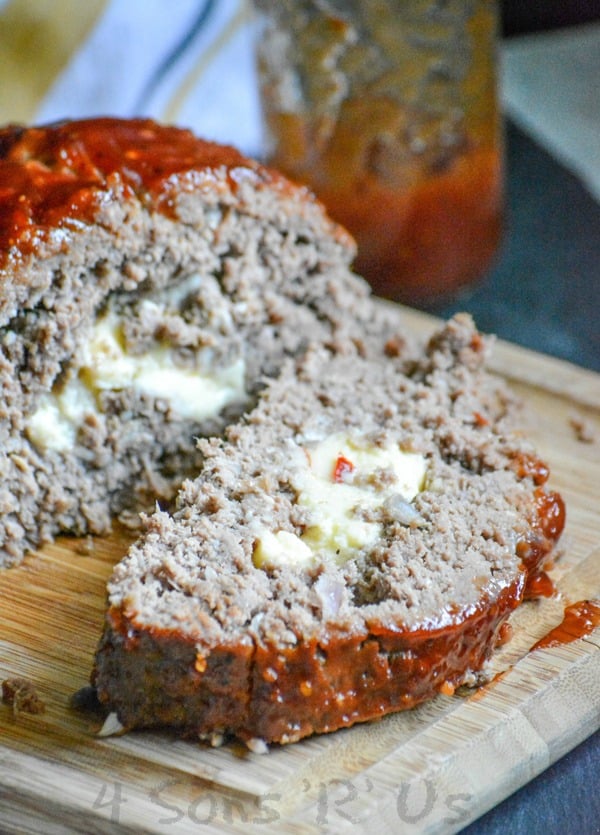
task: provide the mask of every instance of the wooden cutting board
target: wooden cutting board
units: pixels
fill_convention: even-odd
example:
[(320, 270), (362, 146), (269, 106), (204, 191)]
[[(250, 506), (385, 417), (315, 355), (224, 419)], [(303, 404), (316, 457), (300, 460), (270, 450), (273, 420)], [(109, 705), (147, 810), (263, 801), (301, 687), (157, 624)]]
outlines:
[[(600, 631), (568, 644), (529, 653), (531, 646), (562, 619), (565, 604), (600, 596), (600, 517), (597, 498), (600, 479), (600, 375), (499, 342), (491, 367), (509, 378), (524, 402), (524, 425), (552, 470), (551, 485), (563, 494), (569, 511), (561, 557), (552, 573), (560, 596), (523, 605), (513, 619), (514, 637), (494, 658), (494, 668), (500, 675), (484, 689), (436, 699), (418, 709), (258, 755), (232, 744), (215, 749), (153, 733), (131, 733), (122, 737), (98, 738), (94, 720), (69, 708), (70, 696), (87, 682), (103, 618), (104, 586), (113, 565), (124, 553), (128, 539), (124, 532), (93, 542), (65, 538), (26, 559), (23, 565), (0, 575), (0, 678), (23, 676), (33, 681), (47, 708), (41, 715), (16, 714), (9, 705), (0, 705), (0, 831), (5, 832), (129, 832), (170, 833), (193, 832), (363, 833), (377, 830), (428, 833), (455, 832), (510, 794), (600, 727)], [(425, 334), (432, 326), (431, 318), (401, 308), (399, 315), (406, 328)], [(576, 414), (589, 422), (597, 438), (590, 444), (578, 439), (571, 420)]]

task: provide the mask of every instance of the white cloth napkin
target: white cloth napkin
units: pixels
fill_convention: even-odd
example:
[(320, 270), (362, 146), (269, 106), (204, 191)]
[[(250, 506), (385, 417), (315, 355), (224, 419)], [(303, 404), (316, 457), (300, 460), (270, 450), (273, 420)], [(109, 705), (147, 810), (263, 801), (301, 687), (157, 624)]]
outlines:
[[(94, 0), (99, 10), (78, 43), (65, 45), (72, 50), (56, 77), (48, 79), (42, 96), (26, 120), (41, 123), (60, 119), (104, 115), (130, 116), (143, 115), (189, 127), (206, 138), (234, 144), (249, 154), (259, 155), (261, 147), (260, 116), (253, 53), (253, 21), (250, 3), (238, 0)], [(69, 26), (68, 12), (83, 14), (71, 3), (58, 0), (52, 4), (39, 4), (54, 7), (52, 19), (30, 19), (31, 31), (36, 33), (37, 47), (22, 58), (30, 70), (31, 63), (43, 57), (43, 26), (47, 27), (48, 49), (52, 48), (55, 26)], [(0, 28), (16, 18), (15, 0), (0, 8)], [(44, 72), (47, 62), (39, 60), (40, 72)], [(2, 113), (4, 122), (11, 121), (13, 116)]]

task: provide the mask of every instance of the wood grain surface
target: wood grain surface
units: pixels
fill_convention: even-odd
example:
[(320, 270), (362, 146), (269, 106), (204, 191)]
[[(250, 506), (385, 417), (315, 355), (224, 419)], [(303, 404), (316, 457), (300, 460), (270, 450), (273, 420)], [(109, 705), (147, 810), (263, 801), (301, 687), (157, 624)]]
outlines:
[[(552, 573), (559, 592), (556, 597), (523, 604), (513, 618), (514, 635), (492, 660), (496, 677), (488, 686), (437, 699), (414, 710), (329, 735), (312, 738), (258, 756), (234, 744), (215, 749), (155, 733), (140, 732), (106, 738), (97, 737), (98, 721), (69, 707), (71, 695), (87, 682), (102, 623), (106, 579), (130, 541), (124, 531), (93, 541), (65, 538), (26, 559), (22, 566), (0, 574), (0, 679), (19, 676), (32, 680), (47, 708), (43, 714), (14, 713), (10, 705), (0, 705), (0, 829), (3, 833), (124, 832), (173, 833), (194, 832), (363, 833), (375, 831), (434, 833), (454, 833), (524, 784), (600, 727), (600, 630), (566, 645), (530, 652), (531, 646), (561, 620), (565, 606), (578, 600), (600, 598), (600, 517), (597, 498), (600, 479), (600, 375), (499, 342), (492, 361), (493, 370), (508, 377), (523, 401), (523, 425), (552, 469), (551, 485), (562, 493), (569, 511), (560, 556)], [(424, 334), (433, 326), (431, 318), (400, 308), (399, 315), (405, 328)], [(586, 420), (597, 438), (591, 443), (578, 439), (572, 420)]]

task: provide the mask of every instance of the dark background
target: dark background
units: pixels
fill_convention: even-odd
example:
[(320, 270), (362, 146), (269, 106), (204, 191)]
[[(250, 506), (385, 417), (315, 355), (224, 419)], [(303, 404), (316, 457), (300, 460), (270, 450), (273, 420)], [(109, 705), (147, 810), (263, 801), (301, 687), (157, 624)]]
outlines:
[(445, 318), (462, 309), (470, 312), (481, 330), (523, 346), (600, 372), (600, 206), (577, 177), (567, 170), (520, 128), (509, 121), (506, 125), (506, 212), (504, 236), (495, 264), (479, 285), (458, 297), (452, 303), (430, 311)]
[[(506, 124), (506, 213), (504, 238), (494, 264), (481, 283), (452, 302), (431, 310), (445, 318), (460, 310), (470, 311), (481, 330), (518, 344), (600, 372), (600, 204), (587, 190), (584, 184), (517, 125), (508, 120)], [(600, 0), (585, 0), (581, 2), (560, 2), (556, 0), (502, 0), (504, 37), (600, 20)]]
[(509, 35), (555, 28), (573, 24), (589, 22), (600, 20), (600, 0), (550, 0), (501, 0), (502, 23), (504, 35)]
[[(588, 193), (582, 184), (518, 127), (507, 124), (508, 213), (506, 238), (495, 268), (467, 301), (482, 329), (495, 330), (510, 339), (600, 371), (600, 205)], [(598, 764), (600, 760), (600, 730), (524, 787), (463, 831), (463, 835), (552, 835), (556, 833), (590, 835), (600, 832), (600, 793), (598, 789)], [(600, 20), (600, 0), (565, 2), (556, 0), (502, 0), (502, 29), (505, 37)]]

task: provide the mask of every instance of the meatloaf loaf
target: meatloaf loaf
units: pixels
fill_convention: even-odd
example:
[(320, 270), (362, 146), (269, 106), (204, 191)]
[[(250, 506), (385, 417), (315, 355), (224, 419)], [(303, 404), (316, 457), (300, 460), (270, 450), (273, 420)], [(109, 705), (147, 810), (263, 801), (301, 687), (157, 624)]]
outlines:
[(148, 121), (102, 118), (35, 128), (7, 127), (0, 134), (0, 566), (18, 562), (26, 551), (62, 532), (107, 532), (112, 515), (132, 513), (159, 500), (168, 501), (185, 475), (197, 472), (201, 456), (193, 438), (218, 432), (252, 403), (262, 379), (276, 373), (284, 357), (300, 355), (310, 342), (327, 343), (333, 351), (364, 350), (370, 334), (386, 327), (369, 302), (366, 285), (349, 271), (355, 248), (350, 236), (330, 221), (311, 193), (230, 149), (202, 141), (187, 131)]
[(361, 358), (311, 348), (301, 359), (287, 362), (278, 379), (267, 384), (254, 410), (226, 432), (225, 438), (201, 442), (205, 459), (199, 476), (183, 484), (174, 513), (159, 511), (147, 518), (145, 533), (116, 567), (109, 584), (108, 613), (92, 676), (100, 699), (125, 728), (169, 725), (179, 734), (218, 742), (231, 733), (255, 749), (272, 742), (286, 743), (407, 708), (476, 677), (501, 636), (503, 624), (526, 595), (528, 578), (536, 574), (561, 531), (565, 513), (560, 496), (543, 488), (548, 472), (522, 437), (511, 430), (511, 398), (482, 368), (486, 345), (467, 316), (458, 316), (437, 333), (417, 360)]

